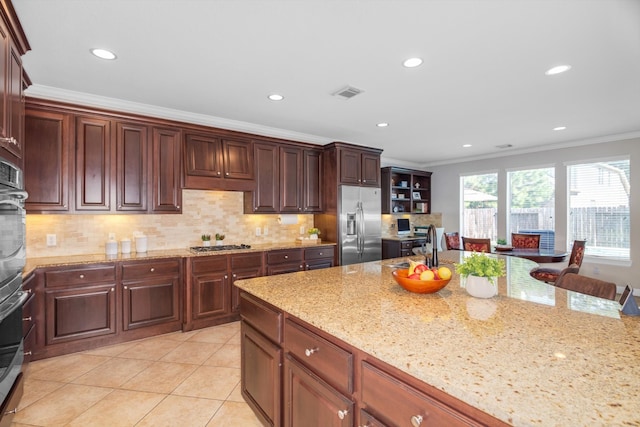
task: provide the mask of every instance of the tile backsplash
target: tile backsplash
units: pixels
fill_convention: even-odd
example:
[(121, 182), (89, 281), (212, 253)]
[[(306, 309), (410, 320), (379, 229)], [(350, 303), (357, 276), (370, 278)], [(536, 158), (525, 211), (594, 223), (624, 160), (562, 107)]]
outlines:
[[(267, 215), (243, 214), (243, 192), (188, 190), (183, 190), (182, 214), (133, 215), (121, 214), (88, 215), (84, 214), (52, 215), (29, 214), (26, 219), (27, 241), (27, 258), (40, 257), (104, 253), (109, 233), (114, 233), (118, 241), (127, 237), (133, 240), (133, 232), (140, 232), (148, 236), (148, 250), (177, 249), (201, 245), (200, 235), (205, 234), (214, 235), (218, 233), (226, 235), (225, 244), (249, 244), (294, 242), (303, 226), (305, 231), (313, 225), (313, 215), (297, 215), (298, 224), (283, 225), (278, 222), (278, 214)], [(56, 234), (57, 246), (47, 247), (47, 234)], [(256, 230), (259, 226), (261, 235), (256, 237)]]

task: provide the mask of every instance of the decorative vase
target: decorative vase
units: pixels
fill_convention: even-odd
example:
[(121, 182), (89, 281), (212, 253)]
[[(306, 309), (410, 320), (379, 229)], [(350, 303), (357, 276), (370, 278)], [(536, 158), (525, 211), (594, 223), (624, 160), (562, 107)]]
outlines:
[(470, 295), (479, 298), (490, 298), (498, 294), (497, 284), (495, 282), (495, 278), (482, 277), (470, 275), (467, 276), (465, 288)]
[(318, 238), (318, 234), (310, 234), (309, 237), (310, 240), (317, 240)]
[(209, 241), (202, 241), (203, 245), (203, 246), (207, 247), (205, 246), (210, 246), (211, 242)]
[(221, 246), (223, 245), (223, 241), (221, 240), (216, 240), (216, 246)]

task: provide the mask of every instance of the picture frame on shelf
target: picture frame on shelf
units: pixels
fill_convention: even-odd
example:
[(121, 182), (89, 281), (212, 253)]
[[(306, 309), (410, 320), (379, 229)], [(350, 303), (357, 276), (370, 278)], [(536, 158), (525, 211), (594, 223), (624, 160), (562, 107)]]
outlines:
[(421, 193), (419, 192), (413, 192), (412, 195), (413, 195), (413, 199), (416, 200), (420, 200), (421, 198)]

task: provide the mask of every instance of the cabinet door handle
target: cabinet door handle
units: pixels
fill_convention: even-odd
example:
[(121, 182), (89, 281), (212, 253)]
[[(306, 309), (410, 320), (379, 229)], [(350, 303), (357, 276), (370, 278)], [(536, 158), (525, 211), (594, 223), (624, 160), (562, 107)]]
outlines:
[(224, 277), (224, 279), (227, 279), (228, 277), (229, 276), (225, 274)]
[(339, 410), (337, 413), (338, 417), (340, 420), (344, 420), (345, 416), (347, 415), (349, 411), (347, 410)]
[(33, 354), (32, 351), (26, 351), (22, 354), (25, 356), (31, 356)]
[[(115, 290), (115, 289), (113, 286), (110, 290), (110, 292), (114, 292)], [(126, 287), (125, 288), (126, 290)]]
[(84, 279), (85, 277), (85, 275), (84, 274), (80, 274), (79, 277), (80, 279)]
[(288, 259), (288, 255), (284, 255), (284, 259)]
[(319, 252), (319, 256), (323, 256), (323, 252)]
[(319, 351), (319, 348), (315, 347), (317, 348), (305, 349), (305, 354), (308, 358), (309, 357), (315, 353)]
[(6, 412), (5, 411), (5, 415), (16, 414), (17, 412), (17, 407), (13, 409)]
[(237, 274), (234, 273), (232, 276), (234, 279), (237, 278)]
[(18, 145), (17, 142), (17, 140), (13, 137), (2, 137), (1, 136), (0, 141), (3, 142), (11, 144)]
[(421, 424), (423, 420), (423, 417), (420, 415), (415, 415), (411, 417), (411, 425), (414, 427), (419, 427)]
[(28, 322), (32, 320), (32, 316), (27, 316), (29, 317), (22, 318), (22, 320)]
[(217, 175), (221, 175), (221, 172), (219, 171), (218, 170)]
[(225, 176), (229, 176), (229, 172), (227, 172), (226, 171)]
[(151, 267), (150, 270), (150, 272), (155, 272), (155, 268), (153, 267)]
[(128, 288), (129, 287), (125, 285), (123, 288), (125, 289), (123, 290), (127, 290)]

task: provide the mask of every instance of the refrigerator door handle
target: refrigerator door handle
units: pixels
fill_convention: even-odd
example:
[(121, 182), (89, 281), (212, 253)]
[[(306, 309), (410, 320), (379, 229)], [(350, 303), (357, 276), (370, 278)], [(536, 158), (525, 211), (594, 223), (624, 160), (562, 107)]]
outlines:
[(364, 251), (365, 232), (364, 213), (362, 203), (363, 202), (359, 202), (358, 204), (359, 216), (359, 222), (360, 222), (359, 226), (358, 239), (359, 242), (358, 253), (363, 255)]

